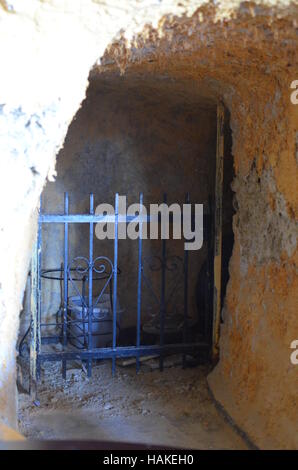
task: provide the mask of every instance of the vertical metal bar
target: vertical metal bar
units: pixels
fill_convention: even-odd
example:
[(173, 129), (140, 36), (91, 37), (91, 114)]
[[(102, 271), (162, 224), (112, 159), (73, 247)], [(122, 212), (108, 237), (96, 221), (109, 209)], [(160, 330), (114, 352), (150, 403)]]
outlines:
[[(90, 222), (89, 227), (89, 272), (88, 279), (89, 277), (88, 290), (88, 350), (91, 351), (92, 349), (92, 327), (93, 305), (93, 222)], [(90, 214), (94, 216), (94, 198), (92, 192), (90, 195)], [(88, 377), (91, 377), (92, 371), (92, 358), (88, 358)]]
[(207, 240), (207, 247), (208, 251), (207, 258), (207, 270), (205, 292), (206, 299), (205, 297), (204, 328), (204, 340), (212, 345), (212, 323), (213, 321), (211, 317), (212, 309), (211, 303), (213, 299), (213, 285), (214, 281), (213, 277), (214, 247), (214, 226), (212, 217), (214, 204), (213, 197), (210, 195), (208, 199), (208, 203), (209, 209), (207, 219), (208, 223), (204, 225), (204, 230), (206, 230), (206, 235), (204, 239)]
[[(140, 211), (139, 232), (138, 255), (138, 281), (137, 304), (137, 333), (136, 344), (138, 348), (140, 345), (140, 340), (141, 320), (141, 298), (142, 290), (141, 292), (142, 282), (142, 226), (142, 210), (141, 210), (143, 203), (143, 193), (140, 193)], [(136, 371), (139, 372), (140, 366), (140, 357), (138, 353), (136, 360)]]
[[(164, 346), (164, 335), (165, 313), (165, 298), (166, 276), (166, 240), (162, 238), (162, 264), (161, 287), (161, 291), (160, 314), (160, 347)], [(160, 371), (163, 371), (163, 359), (164, 361), (163, 351), (161, 350), (159, 363)], [(167, 196), (165, 193), (163, 197), (163, 201), (166, 205), (167, 201)]]
[[(184, 249), (184, 313), (183, 334), (183, 343), (185, 344), (187, 340), (188, 317), (188, 273), (189, 255), (189, 251)], [(183, 368), (187, 367), (186, 366), (186, 356), (187, 355), (183, 354), (182, 361)], [(186, 204), (189, 204), (190, 200), (189, 193), (187, 193), (185, 198)]]
[(215, 192), (215, 232), (214, 255), (214, 281), (213, 304), (213, 331), (212, 352), (213, 360), (217, 360), (219, 353), (220, 314), (221, 312), (221, 274), (222, 240), (222, 203), (223, 181), (223, 170), (224, 148), (224, 107), (222, 103), (219, 103), (217, 107), (217, 136), (216, 159), (216, 169)]
[[(62, 332), (63, 336), (63, 349), (65, 349), (67, 342), (67, 331), (68, 297), (68, 224), (66, 221), (64, 224), (64, 284), (64, 297), (63, 320), (63, 328)], [(66, 191), (64, 194), (64, 214), (68, 216), (69, 210), (69, 199), (68, 194)], [(65, 380), (66, 378), (66, 371), (67, 363), (64, 358), (62, 361), (62, 375)]]
[(211, 324), (210, 311), (210, 301), (212, 298), (211, 286), (212, 282), (211, 275), (212, 271), (213, 253), (213, 243), (212, 236), (213, 234), (211, 217), (212, 211), (212, 198), (213, 197), (209, 196), (208, 205), (209, 209), (206, 218), (206, 223), (204, 224), (204, 228), (205, 234), (204, 238), (207, 242), (207, 256), (206, 277), (204, 287), (204, 299), (205, 297), (204, 306), (204, 340), (209, 343), (212, 336), (210, 329)]
[[(41, 267), (42, 245), (42, 225), (39, 220), (38, 222), (37, 246), (37, 266), (38, 284), (37, 295), (38, 293), (37, 304), (37, 322), (36, 326), (37, 332), (37, 359), (36, 357), (37, 365), (37, 371), (36, 369), (37, 381), (40, 377), (40, 368), (39, 355), (41, 351)], [(42, 199), (40, 196), (40, 214), (42, 210)]]
[[(115, 211), (114, 234), (114, 256), (113, 279), (113, 349), (116, 350), (116, 346), (117, 324), (117, 282), (118, 260), (118, 222), (119, 200), (119, 196), (116, 192), (115, 199)], [(115, 375), (116, 363), (116, 358), (117, 357), (113, 356), (112, 363), (112, 374)]]
[(36, 399), (37, 387), (37, 325), (38, 309), (37, 305), (38, 301), (38, 244), (37, 239), (33, 247), (31, 265), (31, 309), (30, 350), (30, 394), (33, 400)]
[(86, 307), (85, 306), (86, 286), (86, 277), (84, 274), (82, 281), (82, 300), (83, 298), (81, 314), (83, 330), (83, 347), (85, 348), (89, 347), (88, 346), (86, 335), (86, 331), (85, 314)]

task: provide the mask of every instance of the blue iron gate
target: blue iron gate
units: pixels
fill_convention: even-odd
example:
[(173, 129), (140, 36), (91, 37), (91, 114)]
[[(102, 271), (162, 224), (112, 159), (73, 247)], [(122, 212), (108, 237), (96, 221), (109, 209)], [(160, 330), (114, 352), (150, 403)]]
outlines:
[[(112, 362), (112, 374), (116, 369), (116, 358), (136, 357), (136, 371), (140, 370), (140, 356), (159, 355), (160, 370), (163, 370), (164, 355), (171, 353), (181, 353), (184, 367), (186, 363), (186, 353), (200, 352), (208, 356), (210, 343), (206, 338), (199, 342), (188, 342), (188, 274), (189, 252), (185, 250), (181, 261), (183, 269), (183, 338), (182, 342), (171, 344), (165, 343), (166, 287), (166, 273), (169, 268), (169, 259), (167, 255), (167, 240), (162, 240), (161, 256), (157, 257), (161, 274), (160, 297), (155, 299), (159, 305), (159, 344), (141, 345), (142, 295), (142, 289), (145, 284), (150, 288), (150, 279), (145, 275), (144, 268), (146, 261), (143, 256), (142, 218), (139, 223), (138, 258), (138, 278), (136, 297), (137, 311), (135, 345), (127, 346), (117, 346), (118, 274), (118, 253), (119, 195), (115, 195), (115, 215), (95, 215), (93, 194), (90, 194), (90, 214), (69, 214), (69, 196), (65, 192), (64, 205), (64, 214), (44, 214), (40, 208), (37, 242), (34, 247), (31, 268), (30, 381), (31, 395), (36, 396), (41, 364), (47, 361), (61, 361), (63, 378), (66, 378), (67, 361), (78, 359), (86, 362), (89, 377), (91, 376), (93, 360), (110, 358)], [(63, 287), (63, 301), (59, 310), (58, 321), (54, 324), (60, 328), (58, 335), (45, 336), (42, 332), (50, 324), (43, 321), (41, 301), (41, 278), (61, 280)], [(41, 269), (41, 259), (43, 250), (42, 239), (42, 228), (43, 224), (64, 224), (64, 262), (59, 269)], [(110, 320), (112, 324), (112, 345), (108, 347), (94, 347), (92, 334), (94, 322), (103, 320), (96, 314), (99, 303), (108, 290), (112, 315)], [(93, 249), (94, 239), (94, 224), (107, 221), (114, 224), (114, 261), (104, 256), (94, 257)], [(89, 258), (79, 256), (69, 261), (69, 224), (89, 224)], [(78, 296), (81, 315), (74, 318), (70, 313), (69, 285), (74, 288)], [(62, 343), (63, 349), (59, 352), (44, 352), (43, 345), (50, 343)], [(93, 294), (93, 283), (99, 279), (104, 284), (96, 298)], [(125, 216), (125, 223), (133, 221), (137, 216)], [(76, 349), (68, 347), (76, 340)], [(140, 194), (140, 204), (143, 204), (143, 194)], [(189, 194), (184, 202), (189, 203)], [(80, 291), (78, 287), (79, 280), (82, 286)], [(150, 223), (150, 215), (146, 220)], [(163, 201), (166, 202), (166, 194)]]

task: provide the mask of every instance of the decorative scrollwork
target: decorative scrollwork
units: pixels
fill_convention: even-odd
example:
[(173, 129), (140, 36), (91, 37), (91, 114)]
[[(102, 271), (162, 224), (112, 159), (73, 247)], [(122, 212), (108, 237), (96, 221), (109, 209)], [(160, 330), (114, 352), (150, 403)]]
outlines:
[[(73, 287), (80, 299), (82, 307), (82, 316), (87, 308), (88, 308), (85, 296), (83, 296), (77, 286), (76, 281), (86, 281), (88, 277), (89, 267), (89, 261), (86, 257), (78, 256), (73, 259), (68, 266), (67, 273), (68, 271), (68, 277)], [(73, 275), (74, 272), (74, 277)]]
[(75, 272), (77, 276), (78, 275), (83, 277), (82, 278), (88, 273), (89, 269), (89, 261), (86, 257), (79, 256), (74, 258), (73, 259), (68, 266), (68, 270), (69, 278), (71, 278), (71, 272)]
[[(113, 264), (110, 259), (104, 256), (100, 256), (96, 258), (93, 263), (93, 271), (99, 274), (106, 274), (110, 275), (113, 271)], [(109, 270), (107, 269), (110, 268)]]
[(148, 265), (149, 269), (152, 271), (159, 271), (164, 267), (167, 271), (171, 271), (172, 272), (178, 270), (181, 266), (183, 262), (181, 258), (181, 257), (174, 255), (168, 256), (166, 257), (164, 263), (163, 261), (161, 257), (161, 256), (154, 255), (152, 256), (143, 258), (143, 266)]
[(160, 256), (154, 255), (153, 256), (145, 257), (143, 259), (143, 266), (145, 269), (145, 265), (149, 265), (148, 266), (151, 271), (160, 271), (162, 268), (162, 260)]
[(165, 262), (166, 264), (166, 270), (170, 271), (172, 272), (177, 270), (182, 267), (183, 262), (181, 258), (181, 257), (175, 255), (167, 257)]
[(154, 289), (151, 281), (148, 277), (146, 273), (146, 267), (152, 272), (157, 272), (163, 270), (173, 273), (174, 278), (167, 284), (168, 290), (167, 295), (165, 301), (166, 308), (168, 308), (170, 303), (173, 298), (178, 292), (182, 277), (181, 276), (183, 272), (183, 262), (182, 258), (176, 255), (172, 255), (168, 256), (163, 260), (161, 256), (153, 255), (154, 256), (144, 257), (142, 261), (142, 273), (144, 281), (147, 287), (151, 293), (154, 300), (157, 305), (160, 306), (160, 295), (157, 295)]
[[(99, 256), (94, 260), (93, 267), (94, 271), (99, 274), (103, 274), (103, 279), (105, 279), (105, 282), (103, 287), (94, 302), (93, 307), (96, 307), (102, 298), (104, 293), (112, 278), (114, 269), (113, 264), (110, 259), (104, 256)], [(111, 310), (112, 308), (112, 294), (110, 289), (110, 296)]]
[[(78, 256), (73, 258), (68, 267), (68, 277), (74, 289), (78, 295), (81, 301), (83, 307), (88, 308), (87, 301), (80, 291), (77, 285), (76, 286), (76, 281), (83, 281), (87, 282), (89, 278), (89, 273), (91, 266), (89, 261), (86, 257)], [(93, 309), (97, 306), (101, 298), (112, 278), (113, 274), (113, 265), (112, 261), (108, 258), (104, 256), (99, 256), (95, 258), (92, 264), (92, 271), (96, 273), (93, 279), (105, 281), (104, 285), (99, 294), (93, 301)]]

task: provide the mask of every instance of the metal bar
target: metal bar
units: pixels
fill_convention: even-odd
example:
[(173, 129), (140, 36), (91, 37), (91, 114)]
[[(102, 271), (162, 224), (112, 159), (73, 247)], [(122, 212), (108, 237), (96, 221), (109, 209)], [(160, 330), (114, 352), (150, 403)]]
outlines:
[[(63, 341), (63, 348), (65, 348), (67, 344), (67, 321), (68, 299), (68, 222), (65, 222), (64, 225), (64, 297), (63, 320), (63, 327), (62, 331)], [(69, 199), (68, 194), (66, 191), (64, 194), (64, 211), (67, 216), (69, 209)], [(65, 380), (66, 378), (66, 369), (67, 365), (66, 360), (62, 360), (62, 375)]]
[[(142, 229), (142, 220), (140, 220), (139, 225), (139, 232), (138, 255), (138, 281), (137, 304), (137, 331), (136, 346), (139, 347), (140, 345), (140, 341), (141, 319), (141, 298), (142, 290), (141, 292), (142, 284)], [(140, 366), (140, 359), (137, 355), (136, 366), (136, 371), (139, 372)], [(143, 202), (143, 192), (140, 195), (140, 208), (142, 208)]]
[[(43, 214), (40, 218), (40, 223), (88, 223), (92, 222), (95, 223), (99, 222), (110, 223), (115, 223), (115, 215), (108, 215), (74, 214), (65, 215), (61, 214)], [(123, 215), (123, 214), (118, 217), (118, 222), (125, 223), (131, 222), (138, 218), (138, 216), (132, 215)], [(148, 215), (143, 215), (143, 222), (148, 222), (156, 220), (156, 221), (160, 219), (160, 215), (151, 217)], [(173, 219), (173, 215), (169, 213), (169, 217), (170, 223)]]
[(214, 221), (215, 225), (214, 262), (214, 281), (213, 304), (213, 331), (212, 352), (213, 360), (217, 359), (219, 355), (220, 313), (221, 315), (221, 274), (222, 240), (222, 203), (223, 181), (223, 170), (224, 148), (224, 107), (222, 103), (219, 103), (217, 107), (217, 136), (216, 159), (215, 199), (215, 217)]
[[(42, 244), (42, 226), (39, 221), (38, 223), (37, 246), (37, 267), (38, 283), (37, 296), (38, 294), (37, 301), (37, 322), (36, 326), (37, 332), (37, 359), (36, 357), (37, 362), (36, 367), (37, 365), (36, 375), (37, 373), (37, 381), (40, 377), (40, 364), (38, 358), (39, 354), (41, 351), (41, 266)], [(40, 213), (42, 209), (42, 199), (40, 196)]]
[(155, 293), (153, 289), (150, 281), (145, 274), (143, 268), (142, 273), (142, 275), (146, 285), (148, 288), (148, 289), (152, 295), (153, 299), (156, 303), (159, 308), (160, 306), (160, 299)]
[[(82, 318), (81, 321), (83, 325), (84, 342), (84, 346), (87, 347), (86, 328), (86, 323), (84, 319), (84, 315), (85, 307), (84, 302), (82, 302), (82, 307), (81, 314)], [(86, 276), (83, 276), (82, 283), (82, 299), (85, 299), (86, 293)]]
[[(162, 238), (162, 264), (161, 287), (161, 292), (160, 315), (160, 346), (163, 347), (164, 345), (164, 335), (165, 313), (165, 298), (166, 276), (166, 239)], [(161, 351), (159, 363), (160, 371), (163, 371), (163, 361), (164, 359)], [(167, 196), (165, 193), (163, 197), (163, 201), (166, 205), (167, 201)], [(162, 232), (160, 236), (163, 236)]]
[(86, 360), (90, 357), (98, 359), (103, 359), (121, 357), (132, 357), (154, 355), (152, 354), (160, 355), (161, 353), (168, 354), (185, 351), (190, 353), (196, 351), (207, 351), (209, 348), (209, 344), (204, 342), (196, 342), (198, 343), (178, 344), (167, 344), (162, 347), (159, 345), (143, 345), (139, 347), (132, 346), (112, 348), (100, 348), (89, 351), (86, 350), (73, 352), (69, 351), (65, 352), (47, 353), (42, 353), (40, 356), (40, 362), (62, 360), (63, 358), (67, 360), (82, 359)]
[[(117, 278), (118, 256), (118, 228), (119, 196), (116, 192), (115, 199), (115, 214), (114, 237), (114, 261), (113, 274), (114, 272), (113, 279), (113, 350), (116, 350), (116, 346), (117, 324)], [(112, 374), (115, 375), (116, 363), (115, 356), (113, 356), (112, 367)]]
[[(210, 276), (209, 272), (210, 246), (209, 247), (210, 241), (210, 235), (207, 230), (207, 226), (204, 226), (204, 240), (207, 240), (207, 251), (206, 270), (206, 274), (204, 280), (203, 287), (202, 285), (203, 290), (203, 294), (204, 302), (202, 306), (203, 312), (204, 310), (202, 329), (203, 336), (206, 340), (208, 337), (208, 318), (210, 314), (209, 301), (210, 298), (209, 293), (209, 288)], [(212, 255), (211, 253), (211, 257), (212, 259)]]
[(41, 339), (41, 344), (57, 344), (61, 342), (61, 337), (56, 335), (54, 336), (43, 336)]
[[(88, 351), (92, 350), (92, 327), (93, 305), (93, 222), (90, 222), (89, 229), (89, 265), (88, 288)], [(90, 215), (93, 215), (94, 211), (94, 198), (92, 192), (90, 195)], [(88, 358), (88, 366), (87, 368), (88, 372), (88, 377), (91, 377), (92, 371), (92, 358)]]
[[(64, 223), (64, 300), (62, 322), (62, 340), (64, 347), (61, 353), (39, 353), (35, 360), (35, 365), (47, 360), (54, 361), (62, 361), (64, 378), (66, 374), (66, 361), (79, 358), (87, 362), (88, 366), (88, 373), (90, 377), (92, 370), (92, 359), (99, 359), (112, 358), (112, 373), (115, 374), (117, 357), (136, 357), (137, 372), (140, 366), (140, 357), (153, 354), (159, 355), (160, 369), (163, 370), (163, 360), (166, 353), (176, 352), (181, 354), (185, 362), (185, 353), (198, 350), (206, 353), (209, 347), (208, 342), (200, 343), (186, 343), (186, 335), (184, 331), (183, 344), (166, 345), (164, 336), (166, 308), (166, 274), (167, 268), (166, 263), (167, 259), (166, 240), (162, 240), (161, 298), (157, 300), (160, 310), (160, 345), (141, 346), (141, 321), (142, 267), (142, 223), (154, 219), (149, 217), (131, 216), (127, 217), (119, 214), (119, 195), (115, 194), (115, 216), (95, 216), (94, 212), (93, 195), (90, 195), (90, 214), (69, 215), (69, 203), (68, 196), (66, 192), (64, 206), (65, 215), (49, 215), (41, 214), (39, 220), (41, 228), (41, 223)], [(129, 222), (136, 219), (138, 217), (140, 235), (139, 240), (138, 281), (137, 316), (136, 346), (122, 347), (117, 347), (117, 317), (118, 313), (117, 292), (118, 256), (118, 225), (120, 221)], [(112, 348), (93, 348), (92, 340), (93, 312), (93, 282), (96, 278), (93, 274), (93, 245), (94, 241), (93, 234), (95, 222), (107, 220), (115, 224), (113, 277), (110, 284), (112, 291), (112, 329), (113, 333)], [(84, 336), (84, 328), (88, 321), (88, 341), (86, 341), (86, 349), (75, 351), (69, 351), (65, 347), (72, 337), (68, 335), (68, 328), (70, 323), (75, 323), (68, 314), (68, 223), (89, 223), (89, 273), (88, 280), (89, 284), (88, 297), (88, 318), (82, 319), (80, 323), (83, 334), (77, 337)], [(59, 340), (59, 335), (52, 338), (41, 338), (42, 345)], [(187, 298), (188, 282), (187, 269), (184, 269), (185, 299)], [(184, 312), (186, 329), (187, 323), (188, 305), (187, 304)], [(140, 204), (143, 204), (143, 194), (140, 194)], [(165, 193), (163, 200), (166, 204), (167, 198)], [(35, 325), (36, 336), (38, 330)]]
[[(74, 324), (81, 324), (79, 325), (87, 324), (88, 322), (88, 318), (87, 320), (83, 320), (79, 318), (73, 320), (69, 314), (67, 317), (67, 325)], [(62, 323), (58, 322), (51, 322), (47, 323), (41, 323), (40, 326), (43, 327), (47, 328), (50, 326), (63, 326), (63, 321)], [(102, 321), (102, 319), (97, 319), (93, 318), (92, 321), (93, 323), (97, 323)], [(82, 333), (84, 331), (82, 327), (81, 329)], [(111, 320), (107, 320), (107, 319), (104, 321), (113, 321)], [(94, 303), (93, 305), (93, 310), (94, 308)], [(78, 327), (80, 326), (78, 325), (77, 325)]]
[[(212, 334), (210, 329), (211, 325), (210, 310), (210, 301), (212, 298), (213, 293), (211, 291), (211, 280), (213, 256), (213, 236), (211, 216), (204, 223), (204, 230), (206, 230), (206, 234), (204, 238), (207, 242), (207, 261), (206, 278), (204, 288), (204, 294), (205, 298), (204, 307), (204, 338), (206, 341), (210, 341)], [(213, 197), (209, 196), (209, 199), (210, 213), (212, 209), (212, 198)]]
[(33, 400), (35, 400), (37, 393), (37, 325), (38, 309), (37, 305), (38, 299), (38, 244), (37, 239), (33, 247), (31, 265), (31, 324), (30, 347), (30, 394)]
[[(188, 317), (188, 271), (189, 255), (189, 251), (184, 249), (184, 312), (183, 333), (183, 343), (185, 344), (187, 340)], [(184, 353), (182, 363), (184, 369), (186, 366), (186, 356)], [(186, 204), (189, 204), (190, 200), (189, 193), (187, 193), (185, 198)]]
[[(40, 217), (40, 223), (88, 223), (92, 222), (95, 223), (99, 222), (110, 223), (115, 223), (115, 215), (111, 215), (71, 214), (42, 214)], [(139, 216), (133, 215), (124, 215), (122, 214), (118, 216), (118, 223), (126, 223), (131, 222), (137, 219), (139, 220)], [(161, 214), (153, 216), (147, 215), (142, 215), (142, 222), (147, 223), (161, 220)], [(169, 215), (169, 222), (172, 223), (173, 221), (173, 215), (171, 212)]]

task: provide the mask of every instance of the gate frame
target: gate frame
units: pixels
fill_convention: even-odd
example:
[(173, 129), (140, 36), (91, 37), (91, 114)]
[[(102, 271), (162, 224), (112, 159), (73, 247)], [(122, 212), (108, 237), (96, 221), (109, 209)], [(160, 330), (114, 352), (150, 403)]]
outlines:
[[(186, 354), (195, 351), (208, 354), (210, 350), (210, 343), (202, 341), (187, 343), (188, 285), (188, 251), (184, 250), (183, 274), (184, 278), (184, 309), (183, 342), (175, 344), (164, 344), (165, 287), (166, 253), (166, 240), (162, 240), (162, 255), (161, 260), (162, 278), (160, 308), (160, 345), (140, 345), (142, 280), (143, 272), (142, 249), (142, 229), (139, 230), (138, 257), (137, 315), (136, 346), (117, 346), (117, 328), (116, 324), (117, 318), (117, 284), (118, 262), (118, 208), (119, 194), (115, 194), (115, 215), (95, 215), (93, 194), (90, 194), (90, 207), (89, 214), (69, 214), (69, 202), (68, 193), (64, 194), (64, 214), (44, 214), (40, 204), (37, 239), (33, 249), (31, 269), (31, 329), (30, 352), (30, 395), (37, 400), (37, 383), (40, 376), (40, 365), (46, 361), (62, 361), (62, 374), (65, 379), (67, 361), (77, 359), (86, 360), (88, 365), (88, 377), (92, 376), (92, 359), (112, 359), (112, 373), (115, 374), (117, 357), (136, 357), (136, 369), (138, 373), (140, 366), (140, 357), (156, 354), (160, 359), (160, 370), (163, 371), (163, 362), (165, 353), (182, 353), (183, 368), (186, 364)], [(64, 261), (63, 265), (64, 275), (64, 293), (62, 338), (63, 348), (62, 352), (45, 353), (41, 351), (42, 344), (51, 342), (41, 336), (41, 286), (42, 224), (64, 224)], [(68, 245), (68, 229), (70, 223), (89, 223), (89, 298), (88, 307), (89, 335), (88, 349), (75, 351), (67, 351), (67, 325), (69, 268)], [(92, 329), (90, 325), (93, 311), (92, 300), (93, 243), (94, 235), (94, 224), (98, 222), (111, 222), (115, 224), (113, 277), (113, 334), (112, 347), (104, 348), (92, 348)], [(129, 223), (139, 216), (126, 216), (125, 223)], [(143, 194), (140, 193), (140, 204), (143, 204)], [(189, 193), (184, 200), (189, 203)], [(150, 223), (150, 215), (145, 219)], [(120, 222), (124, 222), (122, 215)], [(164, 203), (166, 200), (166, 195), (164, 195)]]
[[(141, 316), (142, 274), (143, 269), (142, 256), (142, 236), (139, 237), (138, 250), (137, 320), (136, 345), (127, 347), (117, 347), (116, 335), (117, 303), (118, 242), (118, 193), (115, 197), (115, 216), (94, 215), (94, 196), (90, 193), (90, 209), (89, 214), (69, 214), (69, 196), (65, 192), (64, 203), (64, 214), (43, 214), (41, 206), (39, 211), (37, 239), (33, 247), (31, 267), (31, 311), (30, 334), (30, 393), (32, 397), (37, 397), (37, 382), (39, 378), (41, 363), (47, 361), (62, 361), (62, 374), (65, 379), (67, 360), (78, 359), (87, 360), (89, 378), (92, 374), (92, 359), (112, 359), (112, 374), (116, 373), (116, 357), (135, 357), (137, 373), (140, 367), (140, 357), (159, 353), (160, 359), (160, 370), (163, 370), (163, 360), (165, 352), (181, 352), (185, 368), (187, 352), (199, 351), (208, 352), (210, 346), (207, 342), (186, 343), (188, 304), (188, 252), (184, 249), (184, 310), (183, 343), (177, 344), (164, 344), (163, 338), (164, 328), (164, 304), (165, 272), (162, 273), (162, 288), (160, 318), (160, 345), (145, 346), (140, 344)], [(43, 223), (64, 223), (64, 277), (67, 281), (64, 285), (63, 326), (62, 334), (64, 350), (67, 346), (68, 274), (68, 229), (70, 223), (89, 223), (89, 300), (88, 305), (89, 333), (88, 350), (73, 352), (67, 351), (52, 353), (41, 353), (42, 342), (41, 329), (41, 267), (42, 241), (42, 227)], [(92, 309), (93, 233), (94, 223), (112, 221), (115, 225), (113, 277), (113, 346), (108, 348), (92, 348), (92, 328), (90, 328)], [(225, 116), (223, 103), (218, 103), (217, 110), (216, 172), (215, 177), (214, 237), (213, 308), (212, 337), (212, 358), (215, 362), (219, 356), (219, 346), (221, 307), (221, 277), (222, 255), (222, 207), (223, 185), (224, 143), (224, 130)], [(166, 254), (166, 241), (162, 239), (162, 256), (164, 261)], [(125, 223), (133, 221), (137, 216), (126, 216)], [(140, 204), (143, 204), (143, 194), (140, 193)], [(189, 195), (186, 195), (186, 203), (189, 203)], [(139, 233), (143, 234), (141, 225)], [(150, 222), (149, 215), (146, 222)]]
[(213, 297), (213, 314), (212, 337), (212, 358), (215, 363), (219, 359), (219, 354), (220, 325), (221, 315), (221, 288), (222, 252), (222, 210), (223, 188), (223, 177), (224, 155), (224, 133), (225, 115), (223, 103), (219, 102), (217, 105), (217, 130), (216, 155), (215, 195), (214, 220), (214, 267), (213, 278), (214, 282)]

